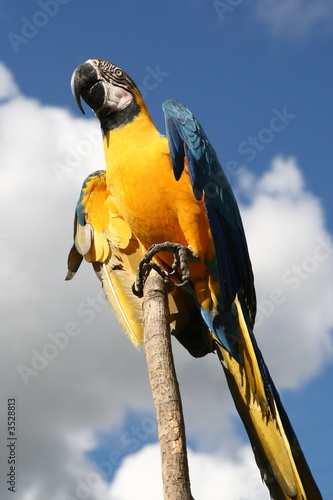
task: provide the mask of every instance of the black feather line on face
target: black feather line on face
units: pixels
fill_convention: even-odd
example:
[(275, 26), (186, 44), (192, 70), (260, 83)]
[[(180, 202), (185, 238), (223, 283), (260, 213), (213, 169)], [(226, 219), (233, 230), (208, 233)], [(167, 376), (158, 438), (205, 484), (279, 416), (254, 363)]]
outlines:
[(135, 89), (139, 92), (138, 88), (134, 81), (130, 78), (128, 74), (116, 65), (106, 60), (98, 59), (98, 68), (100, 73), (100, 77), (101, 77), (110, 83), (123, 88), (128, 91)]

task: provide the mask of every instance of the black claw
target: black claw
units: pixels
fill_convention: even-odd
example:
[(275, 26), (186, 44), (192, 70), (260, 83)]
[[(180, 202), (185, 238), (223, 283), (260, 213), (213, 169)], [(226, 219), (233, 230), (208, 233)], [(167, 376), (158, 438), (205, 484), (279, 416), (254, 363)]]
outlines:
[(142, 298), (143, 294), (141, 289), (137, 288), (137, 285), (138, 284), (134, 283), (132, 285), (132, 293), (137, 296), (137, 297)]
[[(143, 291), (144, 283), (151, 269), (156, 270), (162, 277), (169, 293), (174, 287), (174, 283), (170, 280), (170, 276), (176, 273), (177, 268), (181, 269), (180, 283), (175, 286), (184, 286), (189, 283), (191, 276), (190, 271), (188, 266), (188, 262), (199, 262), (200, 260), (198, 256), (193, 252), (191, 248), (175, 243), (166, 242), (159, 244), (155, 244), (150, 247), (140, 263), (139, 266), (135, 283), (132, 286), (132, 290), (135, 295), (141, 298), (143, 295)], [(161, 251), (166, 251), (174, 254), (174, 260), (171, 273), (168, 273), (161, 268), (161, 266), (154, 262), (152, 262), (152, 258)]]

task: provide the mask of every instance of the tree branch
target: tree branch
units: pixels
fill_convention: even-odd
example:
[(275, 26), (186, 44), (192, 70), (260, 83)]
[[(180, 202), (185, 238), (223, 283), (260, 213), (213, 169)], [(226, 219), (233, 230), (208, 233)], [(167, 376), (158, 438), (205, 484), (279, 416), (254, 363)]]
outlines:
[(144, 342), (149, 378), (157, 417), (162, 467), (162, 473), (164, 492), (164, 500), (193, 500), (190, 488), (184, 421), (179, 387), (175, 371), (171, 345), (167, 296), (163, 279), (156, 271), (152, 270), (146, 281), (144, 288), (143, 310)]

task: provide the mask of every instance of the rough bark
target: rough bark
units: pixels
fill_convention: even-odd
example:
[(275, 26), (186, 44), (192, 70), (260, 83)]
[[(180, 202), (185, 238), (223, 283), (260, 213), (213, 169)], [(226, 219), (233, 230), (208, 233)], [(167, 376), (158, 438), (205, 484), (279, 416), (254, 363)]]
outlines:
[(176, 375), (171, 345), (170, 331), (168, 319), (169, 315), (167, 296), (163, 279), (155, 271), (151, 271), (144, 287), (143, 312), (144, 322), (144, 344), (151, 388), (157, 417), (162, 466), (162, 474), (164, 493), (164, 500), (194, 500), (191, 494), (186, 445), (185, 428), (179, 387)]

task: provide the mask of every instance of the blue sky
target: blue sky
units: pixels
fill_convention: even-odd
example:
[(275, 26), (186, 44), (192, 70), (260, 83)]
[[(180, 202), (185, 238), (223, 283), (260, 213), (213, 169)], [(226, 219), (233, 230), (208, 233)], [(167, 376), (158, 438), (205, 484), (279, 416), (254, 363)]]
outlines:
[[(331, 449), (332, 439), (333, 280), (332, 139), (332, 56), (333, 10), (330, 0), (319, 0), (315, 5), (305, 0), (208, 1), (190, 0), (164, 2), (119, 0), (94, 2), (72, 0), (0, 1), (1, 44), (0, 87), (0, 139), (3, 162), (0, 239), (3, 314), (4, 370), (6, 382), (2, 399), (17, 396), (20, 429), (18, 499), (79, 498), (79, 482), (95, 477), (99, 487), (90, 486), (90, 498), (119, 500), (131, 498), (129, 481), (122, 479), (137, 470), (134, 483), (139, 487), (140, 471), (156, 460), (154, 421), (143, 353), (136, 353), (119, 328), (99, 292), (99, 282), (86, 264), (72, 283), (63, 282), (72, 235), (72, 215), (81, 184), (87, 174), (104, 166), (97, 121), (86, 106), (86, 117), (81, 117), (70, 92), (70, 77), (76, 66), (92, 56), (108, 59), (127, 71), (140, 87), (158, 129), (164, 133), (162, 102), (171, 97), (185, 102), (202, 123), (227, 172), (240, 203), (254, 268), (260, 315), (255, 333), (325, 499), (333, 497), (330, 475), (333, 466)], [(217, 463), (237, 483), (255, 473), (247, 441), (227, 391), (222, 373), (214, 356), (196, 362), (175, 345), (175, 359), (181, 385), (194, 470), (209, 470), (211, 477)], [(243, 492), (224, 481), (225, 499), (268, 499), (268, 493), (253, 480)], [(58, 332), (63, 332), (63, 347), (49, 348), (50, 358), (32, 375), (22, 375), (22, 366), (33, 368), (33, 357), (42, 352)], [(201, 481), (209, 489), (200, 497), (200, 484), (195, 498), (218, 498), (215, 488), (201, 476)], [(280, 289), (284, 299), (281, 304), (273, 303), (275, 289)], [(103, 465), (108, 462), (110, 474), (103, 477)], [(6, 456), (2, 449), (0, 457), (6, 471)], [(5, 414), (1, 414), (1, 426), (5, 425)], [(153, 483), (152, 498), (158, 498)]]

